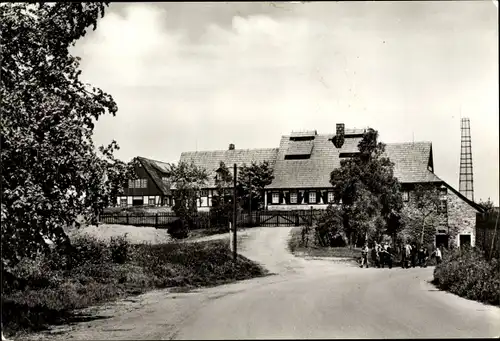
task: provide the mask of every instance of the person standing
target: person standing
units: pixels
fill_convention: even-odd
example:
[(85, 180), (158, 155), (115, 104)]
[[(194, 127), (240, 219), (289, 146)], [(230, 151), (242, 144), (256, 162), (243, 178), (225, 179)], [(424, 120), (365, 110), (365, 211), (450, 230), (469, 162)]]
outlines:
[(411, 265), (414, 269), (415, 268), (417, 261), (417, 252), (418, 254), (417, 246), (415, 242), (413, 242), (411, 248)]
[(379, 251), (380, 267), (383, 269), (386, 263), (386, 259), (385, 244), (380, 244), (379, 247)]
[(361, 263), (361, 267), (362, 269), (365, 264), (367, 269), (368, 267), (368, 251), (369, 253), (368, 245), (369, 244), (365, 243), (361, 251), (362, 253)]
[(442, 260), (442, 253), (439, 247), (438, 246), (434, 252), (436, 259), (436, 263), (437, 265), (441, 264)]
[(409, 263), (411, 259), (411, 252), (412, 248), (410, 244), (407, 242), (406, 241), (403, 252), (403, 268), (409, 268)]
[(393, 256), (394, 251), (391, 244), (389, 243), (390, 244), (386, 244), (387, 246), (385, 253), (386, 251), (386, 258), (389, 269), (392, 269), (393, 260), (394, 254)]
[(418, 266), (423, 267), (424, 259), (424, 249), (422, 245), (421, 244), (418, 250)]
[(425, 268), (427, 267), (427, 263), (429, 258), (429, 253), (427, 247), (424, 247), (423, 250), (423, 267)]

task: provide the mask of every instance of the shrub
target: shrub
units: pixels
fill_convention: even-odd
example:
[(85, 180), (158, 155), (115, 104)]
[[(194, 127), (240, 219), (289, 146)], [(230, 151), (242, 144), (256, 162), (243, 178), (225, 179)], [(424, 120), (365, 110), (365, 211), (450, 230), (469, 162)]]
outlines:
[(74, 253), (72, 256), (73, 260), (76, 264), (91, 263), (95, 264), (108, 262), (110, 259), (110, 254), (108, 246), (105, 242), (91, 235), (83, 234), (75, 237), (72, 242), (72, 245), (74, 249)]
[(455, 250), (446, 257), (441, 264), (436, 267), (434, 271), (434, 282), (440, 289), (448, 291), (458, 295), (462, 297), (495, 305), (500, 305), (500, 272), (498, 260), (494, 259), (488, 262), (483, 253), (475, 249), (463, 249), (461, 250)]
[(189, 233), (189, 222), (185, 222), (184, 223), (182, 219), (177, 219), (169, 224), (167, 230), (168, 234), (173, 238), (176, 239), (184, 239), (188, 237)]
[(343, 228), (343, 222), (342, 215), (339, 208), (330, 204), (325, 212), (321, 215), (315, 228), (317, 239), (319, 246), (345, 246), (346, 244), (341, 232)]
[[(2, 316), (7, 331), (32, 330), (42, 329), (51, 324), (67, 321), (75, 316), (70, 310), (85, 307), (117, 298), (127, 294), (138, 294), (154, 287), (159, 288), (181, 286), (185, 287), (211, 285), (264, 275), (265, 271), (258, 265), (240, 256), (237, 263), (233, 263), (227, 242), (217, 241), (202, 243), (142, 244), (135, 245), (127, 243), (126, 236), (117, 238), (108, 245), (95, 238), (84, 235), (74, 241), (73, 247), (80, 252), (75, 257), (79, 262), (66, 269), (51, 269), (52, 260), (42, 257), (32, 260), (24, 260), (8, 272), (11, 283), (19, 279), (23, 285), (11, 286), (6, 291), (4, 286), (2, 293)], [(51, 257), (57, 257), (55, 252)]]
[(111, 258), (113, 262), (119, 264), (123, 264), (129, 259), (130, 243), (127, 238), (127, 233), (122, 236), (111, 237), (110, 242), (110, 246)]

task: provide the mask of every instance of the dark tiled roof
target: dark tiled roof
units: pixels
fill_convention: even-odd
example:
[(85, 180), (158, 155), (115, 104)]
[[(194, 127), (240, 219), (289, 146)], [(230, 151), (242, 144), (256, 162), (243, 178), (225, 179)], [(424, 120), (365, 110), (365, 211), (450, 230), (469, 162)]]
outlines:
[(236, 162), (238, 168), (244, 165), (244, 164), (249, 165), (253, 162), (260, 163), (267, 160), (272, 168), (275, 162), (278, 151), (277, 147), (271, 149), (241, 149), (229, 150), (209, 151), (187, 152), (181, 153), (180, 162), (193, 162), (196, 166), (201, 167), (207, 170), (209, 175), (207, 186), (210, 188), (215, 187), (215, 170), (219, 168), (220, 161), (223, 161), (231, 173), (233, 172), (233, 166)]
[(169, 173), (170, 165), (164, 162), (148, 159), (143, 157), (137, 157), (137, 158), (151, 177), (160, 190), (164, 195), (171, 195), (170, 186), (163, 183), (161, 177), (158, 173), (167, 175), (168, 171)]
[(314, 140), (307, 140), (305, 141), (290, 141), (288, 145), (286, 155), (310, 155), (312, 151)]
[(399, 182), (404, 183), (435, 182), (443, 181), (433, 173), (428, 170), (428, 166), (429, 162), (432, 157), (432, 146), (431, 142), (418, 142), (410, 143), (395, 143), (387, 144), (386, 147), (385, 153), (395, 165), (394, 166), (394, 175), (398, 178)]
[[(342, 147), (338, 149), (332, 144), (331, 139), (334, 135), (317, 135), (313, 142), (314, 143), (310, 159), (302, 160), (285, 160), (284, 156), (290, 143), (289, 136), (282, 136), (280, 147), (274, 169), (275, 180), (267, 188), (307, 188), (330, 187), (330, 174), (333, 169), (340, 167), (340, 153), (352, 153), (358, 151), (357, 145), (361, 139), (360, 137), (346, 138)], [(428, 163), (431, 156), (431, 142), (419, 142), (417, 143), (407, 143), (387, 144), (385, 153), (395, 164), (394, 174), (401, 183), (442, 181), (427, 169)]]

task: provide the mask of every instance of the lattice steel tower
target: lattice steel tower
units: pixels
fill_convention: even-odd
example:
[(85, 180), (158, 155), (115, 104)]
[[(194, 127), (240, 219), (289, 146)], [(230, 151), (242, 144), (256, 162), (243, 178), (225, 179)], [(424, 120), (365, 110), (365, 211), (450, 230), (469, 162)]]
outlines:
[(473, 170), (472, 159), (471, 144), (470, 123), (469, 118), (461, 118), (461, 145), (460, 164), (459, 187), (459, 192), (469, 199), (473, 201), (474, 200), (473, 191)]

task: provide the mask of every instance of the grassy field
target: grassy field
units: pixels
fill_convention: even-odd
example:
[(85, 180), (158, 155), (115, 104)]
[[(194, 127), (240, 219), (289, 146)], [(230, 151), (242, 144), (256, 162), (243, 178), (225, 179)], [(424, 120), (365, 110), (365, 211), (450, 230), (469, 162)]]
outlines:
[(302, 232), (301, 234), (302, 227), (297, 227), (292, 229), (290, 238), (288, 244), (290, 251), (294, 254), (298, 256), (323, 257), (327, 257), (348, 258), (354, 260), (358, 260), (361, 256), (361, 250), (357, 248), (341, 247), (320, 247), (314, 245), (314, 239), (313, 228), (308, 236), (308, 242), (306, 247), (302, 240)]
[(32, 261), (24, 260), (12, 271), (16, 279), (3, 277), (2, 304), (2, 316), (4, 331), (8, 337), (21, 332), (28, 332), (46, 329), (51, 325), (64, 324), (80, 321), (84, 318), (77, 313), (79, 309), (160, 288), (182, 288), (187, 289), (205, 286), (212, 286), (250, 278), (263, 276), (268, 273), (257, 264), (241, 256), (234, 264), (227, 241), (214, 241), (194, 243), (131, 243), (121, 238), (111, 238), (107, 241), (85, 234), (73, 236), (73, 243), (78, 250), (75, 262), (67, 263), (67, 257), (58, 253)]

